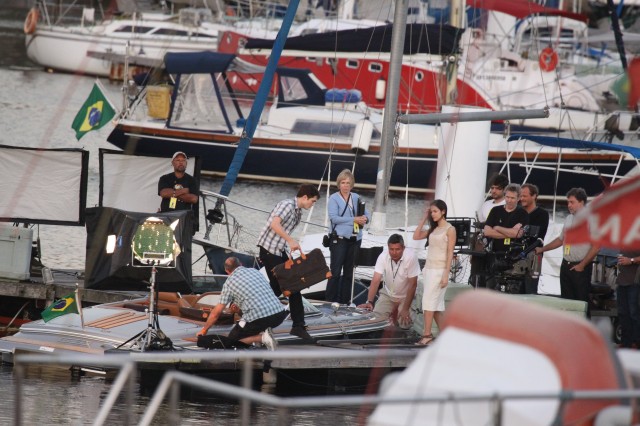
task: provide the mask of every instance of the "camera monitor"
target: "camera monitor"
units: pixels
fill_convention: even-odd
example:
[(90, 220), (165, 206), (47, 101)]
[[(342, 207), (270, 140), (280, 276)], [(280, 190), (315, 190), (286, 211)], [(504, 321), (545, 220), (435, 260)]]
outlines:
[(447, 222), (449, 222), (456, 230), (456, 237), (455, 248), (469, 248), (470, 244), (471, 229), (471, 225), (474, 220), (473, 218), (447, 218)]
[(191, 253), (192, 231), (192, 211), (179, 211), (163, 213), (147, 213), (129, 212), (107, 207), (97, 207), (86, 209), (87, 246), (86, 255), (85, 289), (147, 291), (151, 274), (151, 266), (158, 267), (155, 280), (157, 291), (176, 291), (188, 293), (192, 291)]

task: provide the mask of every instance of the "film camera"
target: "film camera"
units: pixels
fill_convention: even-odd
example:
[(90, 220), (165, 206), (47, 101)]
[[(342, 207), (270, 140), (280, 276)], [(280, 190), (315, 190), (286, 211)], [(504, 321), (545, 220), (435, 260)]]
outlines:
[(485, 287), (506, 293), (516, 294), (535, 293), (537, 289), (537, 281), (539, 273), (539, 258), (532, 254), (535, 248), (543, 246), (543, 240), (537, 236), (540, 227), (526, 225), (522, 229), (520, 238), (512, 239), (508, 251), (494, 252), (491, 248), (491, 244), (487, 245), (483, 251), (472, 251), (472, 269), (470, 279), (470, 284), (479, 287)]

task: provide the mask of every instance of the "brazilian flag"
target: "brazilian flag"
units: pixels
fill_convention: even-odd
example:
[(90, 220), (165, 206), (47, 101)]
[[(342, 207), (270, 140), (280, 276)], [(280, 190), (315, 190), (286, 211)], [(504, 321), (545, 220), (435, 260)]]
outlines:
[(44, 321), (47, 322), (57, 317), (70, 313), (79, 313), (78, 306), (75, 297), (75, 293), (72, 293), (57, 300), (42, 311), (41, 316)]
[(115, 111), (103, 93), (98, 85), (94, 83), (91, 93), (77, 114), (73, 122), (72, 127), (76, 132), (76, 137), (79, 141), (84, 135), (90, 131), (99, 129), (109, 122), (115, 116)]

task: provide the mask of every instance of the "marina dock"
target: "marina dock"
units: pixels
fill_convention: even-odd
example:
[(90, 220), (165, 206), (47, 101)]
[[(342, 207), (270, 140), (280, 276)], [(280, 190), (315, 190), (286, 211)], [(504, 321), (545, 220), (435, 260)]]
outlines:
[(45, 284), (43, 277), (36, 276), (32, 276), (27, 280), (18, 281), (5, 278), (0, 278), (0, 298), (9, 297), (14, 297), (32, 300), (42, 300), (50, 303), (55, 299), (66, 295), (75, 290), (77, 283), (81, 293), (82, 302), (90, 305), (128, 300), (143, 296), (141, 292), (118, 291), (109, 291), (86, 289), (84, 287), (84, 275), (82, 271), (76, 270), (51, 270), (53, 281)]

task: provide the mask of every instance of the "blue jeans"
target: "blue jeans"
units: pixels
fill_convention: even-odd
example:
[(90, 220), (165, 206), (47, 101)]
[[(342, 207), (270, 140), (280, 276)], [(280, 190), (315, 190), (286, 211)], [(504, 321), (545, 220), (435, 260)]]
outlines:
[(636, 285), (617, 285), (617, 298), (618, 318), (621, 328), (621, 343), (623, 347), (630, 348), (632, 344), (640, 344), (640, 286)]
[(327, 283), (325, 295), (325, 299), (330, 302), (338, 302), (342, 304), (348, 304), (350, 301), (354, 266), (358, 248), (359, 248), (362, 241), (339, 238), (336, 243), (332, 243), (330, 247), (331, 258), (331, 272), (332, 276)]

